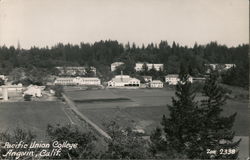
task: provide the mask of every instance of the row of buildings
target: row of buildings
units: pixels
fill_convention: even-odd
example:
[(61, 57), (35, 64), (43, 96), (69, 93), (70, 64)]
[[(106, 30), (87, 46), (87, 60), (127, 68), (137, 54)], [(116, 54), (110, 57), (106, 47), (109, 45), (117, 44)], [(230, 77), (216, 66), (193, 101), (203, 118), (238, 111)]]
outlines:
[[(143, 70), (145, 64), (149, 71), (150, 70), (153, 68), (157, 71), (163, 71), (164, 69), (164, 64), (159, 64), (149, 63), (145, 62), (147, 63), (136, 63), (134, 69), (138, 72)], [(236, 67), (236, 65), (234, 64), (220, 64), (214, 63), (216, 64), (205, 64), (205, 67), (207, 67), (207, 71), (205, 72), (210, 73), (212, 70), (225, 71), (231, 68)], [(112, 72), (116, 70), (116, 68), (120, 66), (126, 64), (123, 62), (115, 62), (111, 64), (111, 70)]]
[(58, 71), (59, 72), (58, 75), (61, 76), (85, 76), (88, 72), (92, 72), (95, 76), (96, 74), (96, 68), (92, 66), (88, 67), (84, 66), (57, 66), (59, 67), (55, 67)]
[(23, 95), (23, 96), (27, 95), (31, 95), (33, 97), (42, 97), (42, 92), (45, 88), (45, 86), (30, 85), (27, 87), (22, 87), (24, 86), (20, 83), (18, 84), (7, 84), (0, 86), (0, 92), (2, 96), (0, 96), (0, 100), (8, 101), (9, 99), (9, 93), (19, 93)]
[[(154, 68), (156, 71), (161, 71), (159, 70), (163, 71), (164, 67), (164, 65), (162, 64), (144, 63), (136, 63), (134, 69), (138, 72), (143, 70), (144, 69), (144, 65), (146, 65), (147, 69), (150, 70)], [(115, 62), (111, 64), (111, 70), (112, 72), (116, 70), (117, 68), (118, 67), (125, 64), (124, 62)]]
[[(86, 75), (89, 71), (95, 74), (96, 76), (96, 68), (92, 66), (88, 67), (84, 66), (57, 66), (59, 67), (54, 67), (59, 71), (58, 75), (61, 76), (73, 76), (75, 75), (82, 76)], [(163, 71), (164, 69), (164, 64), (150, 63), (146, 63), (148, 62), (143, 63), (139, 62), (141, 63), (136, 63), (134, 69), (138, 72), (143, 70), (144, 69), (144, 65), (146, 65), (147, 69), (150, 70), (154, 68), (157, 71)], [(205, 65), (207, 68), (207, 72), (209, 72), (212, 70), (218, 70), (220, 71), (227, 70), (233, 67), (237, 67), (236, 66), (235, 64), (205, 64)], [(115, 62), (111, 64), (111, 70), (112, 72), (116, 70), (117, 68), (118, 67), (125, 64), (124, 62)]]
[(101, 80), (99, 78), (95, 77), (57, 77), (54, 82), (55, 85), (101, 85)]
[[(141, 83), (139, 79), (133, 78), (128, 75), (116, 75), (115, 77), (111, 79), (108, 83), (108, 87), (140, 87), (141, 85)], [(142, 76), (144, 80), (148, 86), (148, 87), (153, 88), (163, 88), (164, 83), (162, 81), (158, 80), (152, 80), (152, 76)], [(166, 76), (165, 77), (165, 82), (170, 85), (177, 85), (180, 80), (178, 75), (176, 74), (170, 74)], [(204, 78), (200, 78), (196, 79), (191, 76), (188, 77), (189, 82), (193, 83), (194, 80), (200, 80), (204, 81), (206, 79)]]
[(214, 63), (216, 64), (205, 64), (206, 69), (207, 67), (206, 73), (210, 73), (211, 71), (215, 71), (216, 70), (220, 72), (226, 71), (234, 67), (236, 67), (236, 64), (218, 64)]
[[(97, 85), (95, 86), (101, 85), (101, 81), (99, 78), (95, 77), (57, 77), (54, 82), (54, 85)], [(117, 75), (109, 81), (107, 83), (107, 87), (113, 88), (118, 87), (141, 87), (141, 82), (139, 79), (126, 75), (120, 74), (122, 75)], [(143, 76), (144, 80), (149, 88), (163, 88), (164, 83), (162, 81), (158, 80), (152, 80), (152, 76)], [(177, 74), (170, 74), (166, 76), (165, 77), (165, 82), (170, 85), (177, 85), (180, 80)], [(194, 78), (190, 76), (188, 80), (192, 83), (194, 80)], [(203, 80), (202, 78), (199, 79)]]

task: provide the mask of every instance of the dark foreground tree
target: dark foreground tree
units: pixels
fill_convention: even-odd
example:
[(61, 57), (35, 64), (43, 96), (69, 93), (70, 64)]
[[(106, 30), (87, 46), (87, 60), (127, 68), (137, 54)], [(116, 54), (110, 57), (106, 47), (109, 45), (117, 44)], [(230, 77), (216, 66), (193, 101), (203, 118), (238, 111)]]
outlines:
[(163, 154), (169, 158), (194, 158), (194, 148), (196, 148), (199, 141), (199, 137), (200, 121), (198, 121), (201, 117), (201, 111), (198, 107), (198, 103), (194, 101), (195, 95), (190, 84), (189, 77), (185, 71), (184, 66), (182, 66), (179, 77), (180, 79), (176, 88), (175, 98), (172, 98), (172, 105), (168, 106), (170, 113), (169, 119), (164, 115), (162, 120), (162, 124), (164, 132), (161, 136), (159, 129), (155, 131), (151, 137), (151, 140), (153, 143), (152, 147), (155, 154), (157, 152), (157, 148), (161, 150), (163, 156)]
[[(203, 95), (207, 98), (204, 100), (202, 100), (203, 117), (202, 119), (203, 123), (202, 132), (202, 138), (201, 136), (203, 150), (201, 153), (201, 158), (208, 159), (208, 158), (221, 159), (236, 159), (238, 155), (237, 149), (241, 140), (233, 141), (235, 133), (232, 130), (236, 115), (236, 113), (229, 116), (222, 116), (222, 111), (223, 111), (222, 107), (226, 102), (226, 97), (224, 89), (218, 84), (217, 78), (217, 74), (213, 73), (207, 79), (203, 91)], [(214, 155), (208, 154), (206, 149), (215, 150), (218, 152)]]
[[(204, 159), (236, 159), (238, 155), (237, 148), (241, 140), (235, 142), (233, 141), (234, 137), (234, 132), (231, 130), (235, 119), (236, 114), (226, 117), (221, 115), (222, 111), (221, 107), (225, 104), (226, 98), (225, 94), (226, 94), (225, 90), (219, 86), (215, 75), (210, 75), (205, 84), (203, 90), (204, 95), (207, 99), (202, 100), (200, 106), (194, 100), (195, 96), (191, 89), (191, 85), (188, 81), (188, 77), (185, 74), (179, 78), (181, 79), (176, 88), (176, 97), (172, 101), (173, 105), (169, 107), (170, 115), (168, 119), (164, 114), (162, 122), (164, 134), (160, 128), (155, 130), (151, 136), (151, 143), (152, 141), (151, 150), (155, 156), (157, 153), (159, 157), (175, 158)], [(216, 154), (208, 153), (211, 151), (216, 151)]]
[(107, 151), (103, 154), (101, 158), (104, 159), (146, 159), (151, 157), (148, 151), (148, 145), (147, 140), (143, 139), (138, 133), (134, 132), (129, 128), (123, 128), (121, 127), (114, 121), (107, 125), (108, 134), (111, 136), (112, 140), (108, 140), (108, 147)]
[(52, 157), (50, 158), (70, 159), (87, 159), (96, 158), (96, 156), (94, 148), (94, 143), (96, 140), (96, 138), (93, 133), (89, 132), (85, 133), (81, 132), (78, 128), (70, 125), (62, 126), (58, 125), (56, 126), (48, 125), (47, 132), (51, 142), (57, 141), (60, 143), (62, 143), (66, 141), (69, 143), (73, 143), (77, 144), (77, 148), (75, 148), (70, 150), (66, 148), (62, 149), (61, 156), (59, 157)]
[[(30, 131), (25, 130), (23, 129), (17, 128), (10, 132), (6, 132), (8, 131), (2, 132), (0, 134), (0, 159), (21, 159), (24, 157), (20, 155), (13, 155), (11, 156), (12, 151), (19, 152), (23, 152), (34, 151), (35, 153), (39, 150), (38, 149), (20, 148), (10, 149), (6, 146), (19, 143), (24, 144), (29, 144), (35, 140), (36, 136), (35, 134)], [(30, 156), (25, 156), (25, 158), (33, 158)]]

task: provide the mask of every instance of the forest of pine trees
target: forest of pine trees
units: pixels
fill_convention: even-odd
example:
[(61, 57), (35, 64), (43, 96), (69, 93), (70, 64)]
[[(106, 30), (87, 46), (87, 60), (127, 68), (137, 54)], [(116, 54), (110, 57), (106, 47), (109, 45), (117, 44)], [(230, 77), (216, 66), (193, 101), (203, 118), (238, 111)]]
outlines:
[(93, 66), (97, 68), (98, 73), (105, 77), (110, 73), (110, 63), (117, 61), (123, 61), (127, 66), (126, 68), (128, 73), (133, 73), (133, 65), (137, 62), (162, 63), (164, 64), (164, 68), (165, 74), (174, 73), (179, 73), (180, 64), (183, 63), (188, 69), (189, 74), (193, 76), (198, 76), (205, 73), (205, 69), (204, 64), (209, 63), (234, 63), (238, 67), (233, 71), (223, 76), (225, 83), (238, 86), (248, 86), (248, 45), (240, 45), (236, 47), (228, 47), (224, 45), (220, 45), (214, 42), (204, 45), (200, 45), (196, 44), (192, 47), (182, 46), (175, 42), (169, 45), (167, 41), (162, 41), (158, 44), (151, 43), (146, 46), (139, 47), (135, 44), (126, 43), (128, 44), (122, 44), (117, 41), (107, 40), (109, 41), (100, 41), (93, 44), (85, 43), (80, 43), (80, 45), (64, 44), (60, 43), (50, 48), (46, 47), (44, 48), (32, 47), (29, 49), (19, 49), (12, 46), (11, 47), (1, 46), (0, 49), (0, 73), (8, 75), (12, 72), (14, 68), (21, 68), (27, 72), (38, 69), (40, 73), (44, 71), (46, 75), (55, 72), (54, 67), (57, 66), (78, 66), (80, 65)]

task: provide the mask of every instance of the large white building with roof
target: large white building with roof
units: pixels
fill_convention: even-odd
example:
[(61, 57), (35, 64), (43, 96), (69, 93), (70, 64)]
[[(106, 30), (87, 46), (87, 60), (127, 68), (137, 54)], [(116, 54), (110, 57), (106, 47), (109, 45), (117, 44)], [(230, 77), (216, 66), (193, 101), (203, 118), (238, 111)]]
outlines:
[(150, 88), (163, 88), (163, 86), (164, 86), (162, 81), (158, 80), (154, 80), (150, 82)]
[(139, 87), (140, 85), (140, 80), (135, 78), (133, 78), (128, 75), (116, 75), (115, 77), (111, 79), (108, 83), (108, 87)]
[(57, 77), (55, 81), (54, 82), (55, 85), (101, 85), (101, 82), (99, 78), (95, 77)]
[[(82, 76), (86, 75), (87, 71), (86, 72), (87, 67), (83, 66), (57, 66), (59, 67), (54, 67), (59, 71), (58, 75), (61, 76)], [(92, 71), (95, 75), (96, 73), (96, 68), (92, 66), (90, 67), (91, 73)]]
[(214, 63), (216, 64), (205, 64), (206, 69), (206, 73), (210, 73), (212, 71), (216, 70), (220, 72), (223, 71), (227, 71), (227, 70), (232, 68), (237, 66), (235, 65), (237, 64), (218, 64)]
[(23, 92), (23, 95), (30, 95), (34, 97), (42, 97), (42, 90), (46, 89), (45, 88), (45, 86), (30, 85), (27, 87), (27, 90)]
[[(169, 75), (165, 76), (165, 82), (169, 84), (170, 85), (177, 85), (180, 80), (179, 75), (177, 74), (167, 74)], [(188, 79), (189, 81), (189, 82), (193, 83), (193, 77), (191, 76), (190, 75)]]
[(163, 64), (159, 64), (145, 63), (136, 63), (135, 65), (135, 69), (138, 73), (138, 71), (142, 71), (143, 69), (143, 65), (146, 64), (149, 71), (150, 70), (153, 68), (155, 68), (156, 71), (161, 71), (159, 70), (163, 71), (164, 67), (164, 65)]

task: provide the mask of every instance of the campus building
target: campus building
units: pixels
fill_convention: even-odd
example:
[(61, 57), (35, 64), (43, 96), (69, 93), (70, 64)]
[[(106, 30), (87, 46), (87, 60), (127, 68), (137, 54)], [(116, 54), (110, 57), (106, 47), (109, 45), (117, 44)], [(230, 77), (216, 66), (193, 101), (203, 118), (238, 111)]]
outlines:
[[(7, 91), (12, 92), (22, 92), (23, 88), (23, 86), (20, 82), (19, 84), (12, 84), (14, 85), (8, 84), (7, 84), (3, 86), (7, 88)], [(0, 86), (0, 91), (1, 93), (2, 89)]]
[(23, 95), (31, 95), (33, 97), (42, 97), (42, 90), (46, 89), (45, 88), (45, 86), (39, 86), (33, 85), (29, 85), (27, 88), (27, 90), (23, 92)]
[(143, 65), (145, 64), (147, 66), (148, 70), (152, 70), (150, 69), (155, 68), (156, 71), (161, 71), (159, 70), (163, 71), (164, 67), (164, 65), (163, 64), (159, 64), (145, 63), (136, 63), (135, 65), (135, 69), (138, 73), (138, 71), (142, 71), (143, 69)]
[[(61, 76), (82, 76), (86, 75), (87, 71), (87, 68), (89, 67), (80, 66), (70, 66), (66, 67), (57, 67), (55, 68), (59, 71), (58, 75)], [(89, 66), (90, 70), (90, 71), (94, 73), (96, 76), (96, 68), (91, 66), (90, 68)]]
[(116, 70), (117, 68), (118, 67), (124, 64), (124, 62), (115, 62), (111, 64), (111, 70), (112, 72)]
[(101, 82), (99, 78), (95, 77), (57, 77), (55, 81), (54, 82), (55, 85), (101, 85)]
[(227, 70), (231, 68), (236, 67), (236, 64), (224, 64), (225, 66), (225, 68), (223, 69)]
[(154, 81), (150, 82), (150, 88), (163, 88), (164, 85), (162, 84), (164, 83), (159, 80), (152, 80)]
[(0, 97), (0, 100), (8, 101), (9, 98), (8, 93), (11, 92), (22, 92), (23, 86), (22, 88), (22, 84), (17, 84), (19, 85), (4, 85), (0, 86), (0, 92), (2, 93), (2, 97)]
[(108, 87), (139, 87), (140, 85), (140, 80), (135, 78), (133, 78), (128, 75), (116, 75), (115, 77), (111, 79), (108, 83)]
[(216, 70), (220, 72), (222, 71), (226, 71), (231, 68), (236, 67), (236, 64), (205, 64), (206, 69), (206, 73), (210, 73), (211, 71), (215, 71)]
[[(178, 74), (170, 74), (166, 76), (165, 77), (165, 82), (169, 84), (170, 85), (177, 85), (179, 81), (180, 81), (179, 76)], [(193, 83), (193, 77), (191, 76), (190, 75), (188, 79), (189, 81), (189, 82)]]

